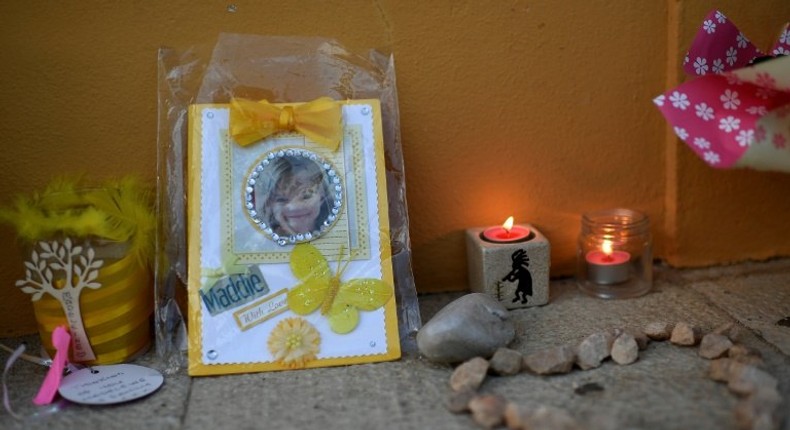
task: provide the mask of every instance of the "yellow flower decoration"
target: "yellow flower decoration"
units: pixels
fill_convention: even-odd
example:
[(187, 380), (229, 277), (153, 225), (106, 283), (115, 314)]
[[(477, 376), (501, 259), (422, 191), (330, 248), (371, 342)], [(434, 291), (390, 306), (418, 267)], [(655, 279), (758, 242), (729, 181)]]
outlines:
[(268, 348), (275, 360), (284, 366), (291, 368), (303, 368), (310, 361), (315, 360), (320, 349), (320, 335), (315, 327), (304, 319), (297, 317), (292, 317), (280, 321), (274, 328), (270, 334), (268, 341)]

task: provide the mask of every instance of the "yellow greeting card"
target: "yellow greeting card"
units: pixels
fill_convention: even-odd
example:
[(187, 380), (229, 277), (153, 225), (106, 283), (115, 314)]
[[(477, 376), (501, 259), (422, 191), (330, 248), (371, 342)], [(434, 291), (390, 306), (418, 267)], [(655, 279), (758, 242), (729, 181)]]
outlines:
[(391, 257), (380, 105), (377, 100), (336, 101), (326, 98), (307, 103), (281, 104), (235, 99), (229, 104), (192, 105), (189, 114), (189, 374), (204, 375), (318, 367), (391, 360), (400, 358)]

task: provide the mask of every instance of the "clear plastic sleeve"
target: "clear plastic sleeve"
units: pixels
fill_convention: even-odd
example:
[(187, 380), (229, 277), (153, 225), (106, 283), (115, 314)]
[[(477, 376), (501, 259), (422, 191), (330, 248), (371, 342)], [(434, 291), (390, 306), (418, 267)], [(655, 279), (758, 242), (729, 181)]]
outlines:
[(416, 354), (415, 334), (421, 325), (415, 285), (412, 274), (404, 173), (399, 124), (397, 91), (393, 56), (372, 50), (365, 57), (350, 52), (337, 42), (331, 39), (222, 34), (211, 52), (206, 47), (196, 46), (186, 50), (163, 48), (159, 51), (158, 66), (159, 71), (158, 192), (157, 216), (160, 222), (157, 238), (158, 259), (156, 269), (156, 329), (157, 351), (167, 372), (177, 371), (184, 366), (186, 295), (187, 267), (186, 194), (188, 107), (197, 103), (227, 103), (234, 97), (278, 103), (307, 101), (326, 96), (336, 100), (379, 99), (381, 108), (392, 260), (401, 348), (405, 355)]

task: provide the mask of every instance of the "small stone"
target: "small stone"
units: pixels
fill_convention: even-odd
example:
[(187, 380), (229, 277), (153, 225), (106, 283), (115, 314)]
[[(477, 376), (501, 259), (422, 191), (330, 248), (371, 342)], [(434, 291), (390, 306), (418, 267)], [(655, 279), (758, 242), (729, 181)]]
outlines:
[(611, 353), (612, 359), (619, 364), (624, 365), (631, 364), (637, 360), (639, 348), (637, 343), (633, 336), (628, 333), (623, 333), (618, 337), (616, 338), (612, 346)]
[(481, 357), (476, 357), (463, 363), (456, 368), (452, 374), (450, 380), (450, 386), (455, 391), (472, 391), (477, 390), (484, 380), (489, 368), (489, 362)]
[(518, 374), (521, 370), (523, 358), (520, 352), (507, 348), (499, 348), (494, 354), (490, 361), (490, 367), (492, 372), (496, 374), (506, 376)]
[(509, 401), (505, 408), (504, 415), (504, 422), (508, 429), (515, 430), (525, 429), (525, 426), (530, 414), (532, 413), (533, 408), (526, 406), (517, 404)]
[(761, 366), (764, 364), (761, 353), (759, 350), (748, 347), (742, 344), (734, 344), (727, 352), (727, 356), (732, 359), (742, 363), (757, 366)]
[(610, 331), (613, 341), (623, 333), (627, 333), (631, 335), (635, 340), (640, 350), (646, 349), (649, 343), (650, 339), (645, 335), (643, 331), (630, 328), (615, 328)]
[(645, 335), (652, 340), (659, 341), (663, 341), (669, 339), (674, 328), (672, 324), (665, 322), (652, 322), (647, 325), (644, 329)]
[(728, 386), (735, 394), (749, 395), (761, 389), (775, 389), (777, 385), (777, 380), (771, 375), (755, 366), (743, 363), (730, 358), (720, 358), (711, 361), (708, 375), (711, 379), (722, 382), (728, 382)]
[(523, 363), (525, 368), (531, 372), (541, 375), (562, 374), (570, 372), (576, 360), (576, 355), (573, 347), (569, 346), (560, 346), (539, 351), (525, 356)]
[(698, 353), (701, 357), (709, 359), (715, 359), (724, 356), (733, 345), (729, 338), (723, 335), (714, 333), (709, 333), (703, 337), (700, 343), (699, 351)]
[(509, 403), (505, 409), (505, 422), (508, 428), (513, 430), (522, 429), (528, 430), (535, 429), (566, 430), (580, 430), (581, 426), (576, 421), (568, 412), (562, 409), (550, 406), (542, 405), (526, 406)]
[(741, 333), (741, 329), (737, 325), (733, 323), (726, 323), (719, 326), (712, 331), (713, 333), (725, 336), (731, 340), (732, 342), (736, 342), (739, 338)]
[(469, 403), (469, 408), (472, 413), (473, 419), (480, 425), (488, 429), (496, 427), (503, 423), (505, 410), (507, 402), (502, 396), (486, 394), (473, 397)]
[(612, 342), (611, 334), (606, 332), (599, 332), (591, 335), (584, 339), (578, 346), (576, 352), (576, 362), (582, 370), (586, 370), (599, 367), (602, 361), (610, 355), (610, 350)]
[(749, 395), (764, 390), (776, 390), (778, 385), (778, 380), (766, 372), (754, 366), (748, 365), (741, 365), (743, 366), (731, 367), (728, 382), (728, 388), (734, 393), (742, 395)]
[(720, 358), (712, 361), (709, 370), (708, 377), (714, 381), (725, 382), (729, 381), (731, 375), (738, 371), (744, 364), (728, 358)]
[(701, 335), (701, 331), (696, 327), (684, 322), (678, 322), (672, 331), (670, 342), (676, 345), (685, 346), (691, 346), (695, 345), (700, 341)]
[(470, 411), (469, 410), (469, 401), (478, 394), (473, 390), (455, 391), (451, 390), (447, 396), (446, 407), (450, 412), (458, 414)]
[(778, 385), (776, 378), (764, 371), (754, 366), (741, 363), (729, 358), (721, 358), (712, 361), (708, 376), (714, 380), (728, 383), (728, 388), (734, 393), (741, 395), (751, 395), (763, 390), (776, 390)]
[(735, 408), (735, 419), (739, 428), (746, 429), (760, 429), (771, 430), (778, 429), (782, 418), (779, 408), (782, 402), (782, 398), (777, 390), (762, 390), (739, 401)]
[(508, 345), (515, 338), (515, 327), (509, 316), (507, 309), (490, 295), (481, 293), (471, 293), (463, 296), (448, 304), (420, 329), (417, 336), (418, 349), (428, 359), (436, 362), (455, 363), (464, 361), (474, 357), (490, 357), (497, 349)]

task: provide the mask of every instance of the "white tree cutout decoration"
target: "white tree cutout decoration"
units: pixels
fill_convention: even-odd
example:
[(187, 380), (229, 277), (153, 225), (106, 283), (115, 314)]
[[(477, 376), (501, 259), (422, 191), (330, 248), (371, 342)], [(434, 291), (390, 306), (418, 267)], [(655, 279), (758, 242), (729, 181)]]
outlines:
[(79, 361), (90, 361), (96, 359), (84, 328), (80, 306), (80, 295), (83, 288), (98, 289), (102, 285), (96, 281), (104, 260), (95, 260), (95, 252), (91, 246), (73, 246), (70, 238), (66, 238), (61, 245), (58, 241), (41, 241), (37, 245), (41, 252), (33, 249), (30, 261), (24, 262), (26, 278), (15, 283), (25, 293), (32, 295), (32, 301), (38, 301), (46, 293), (51, 295), (60, 302), (68, 320), (73, 340), (74, 358)]

